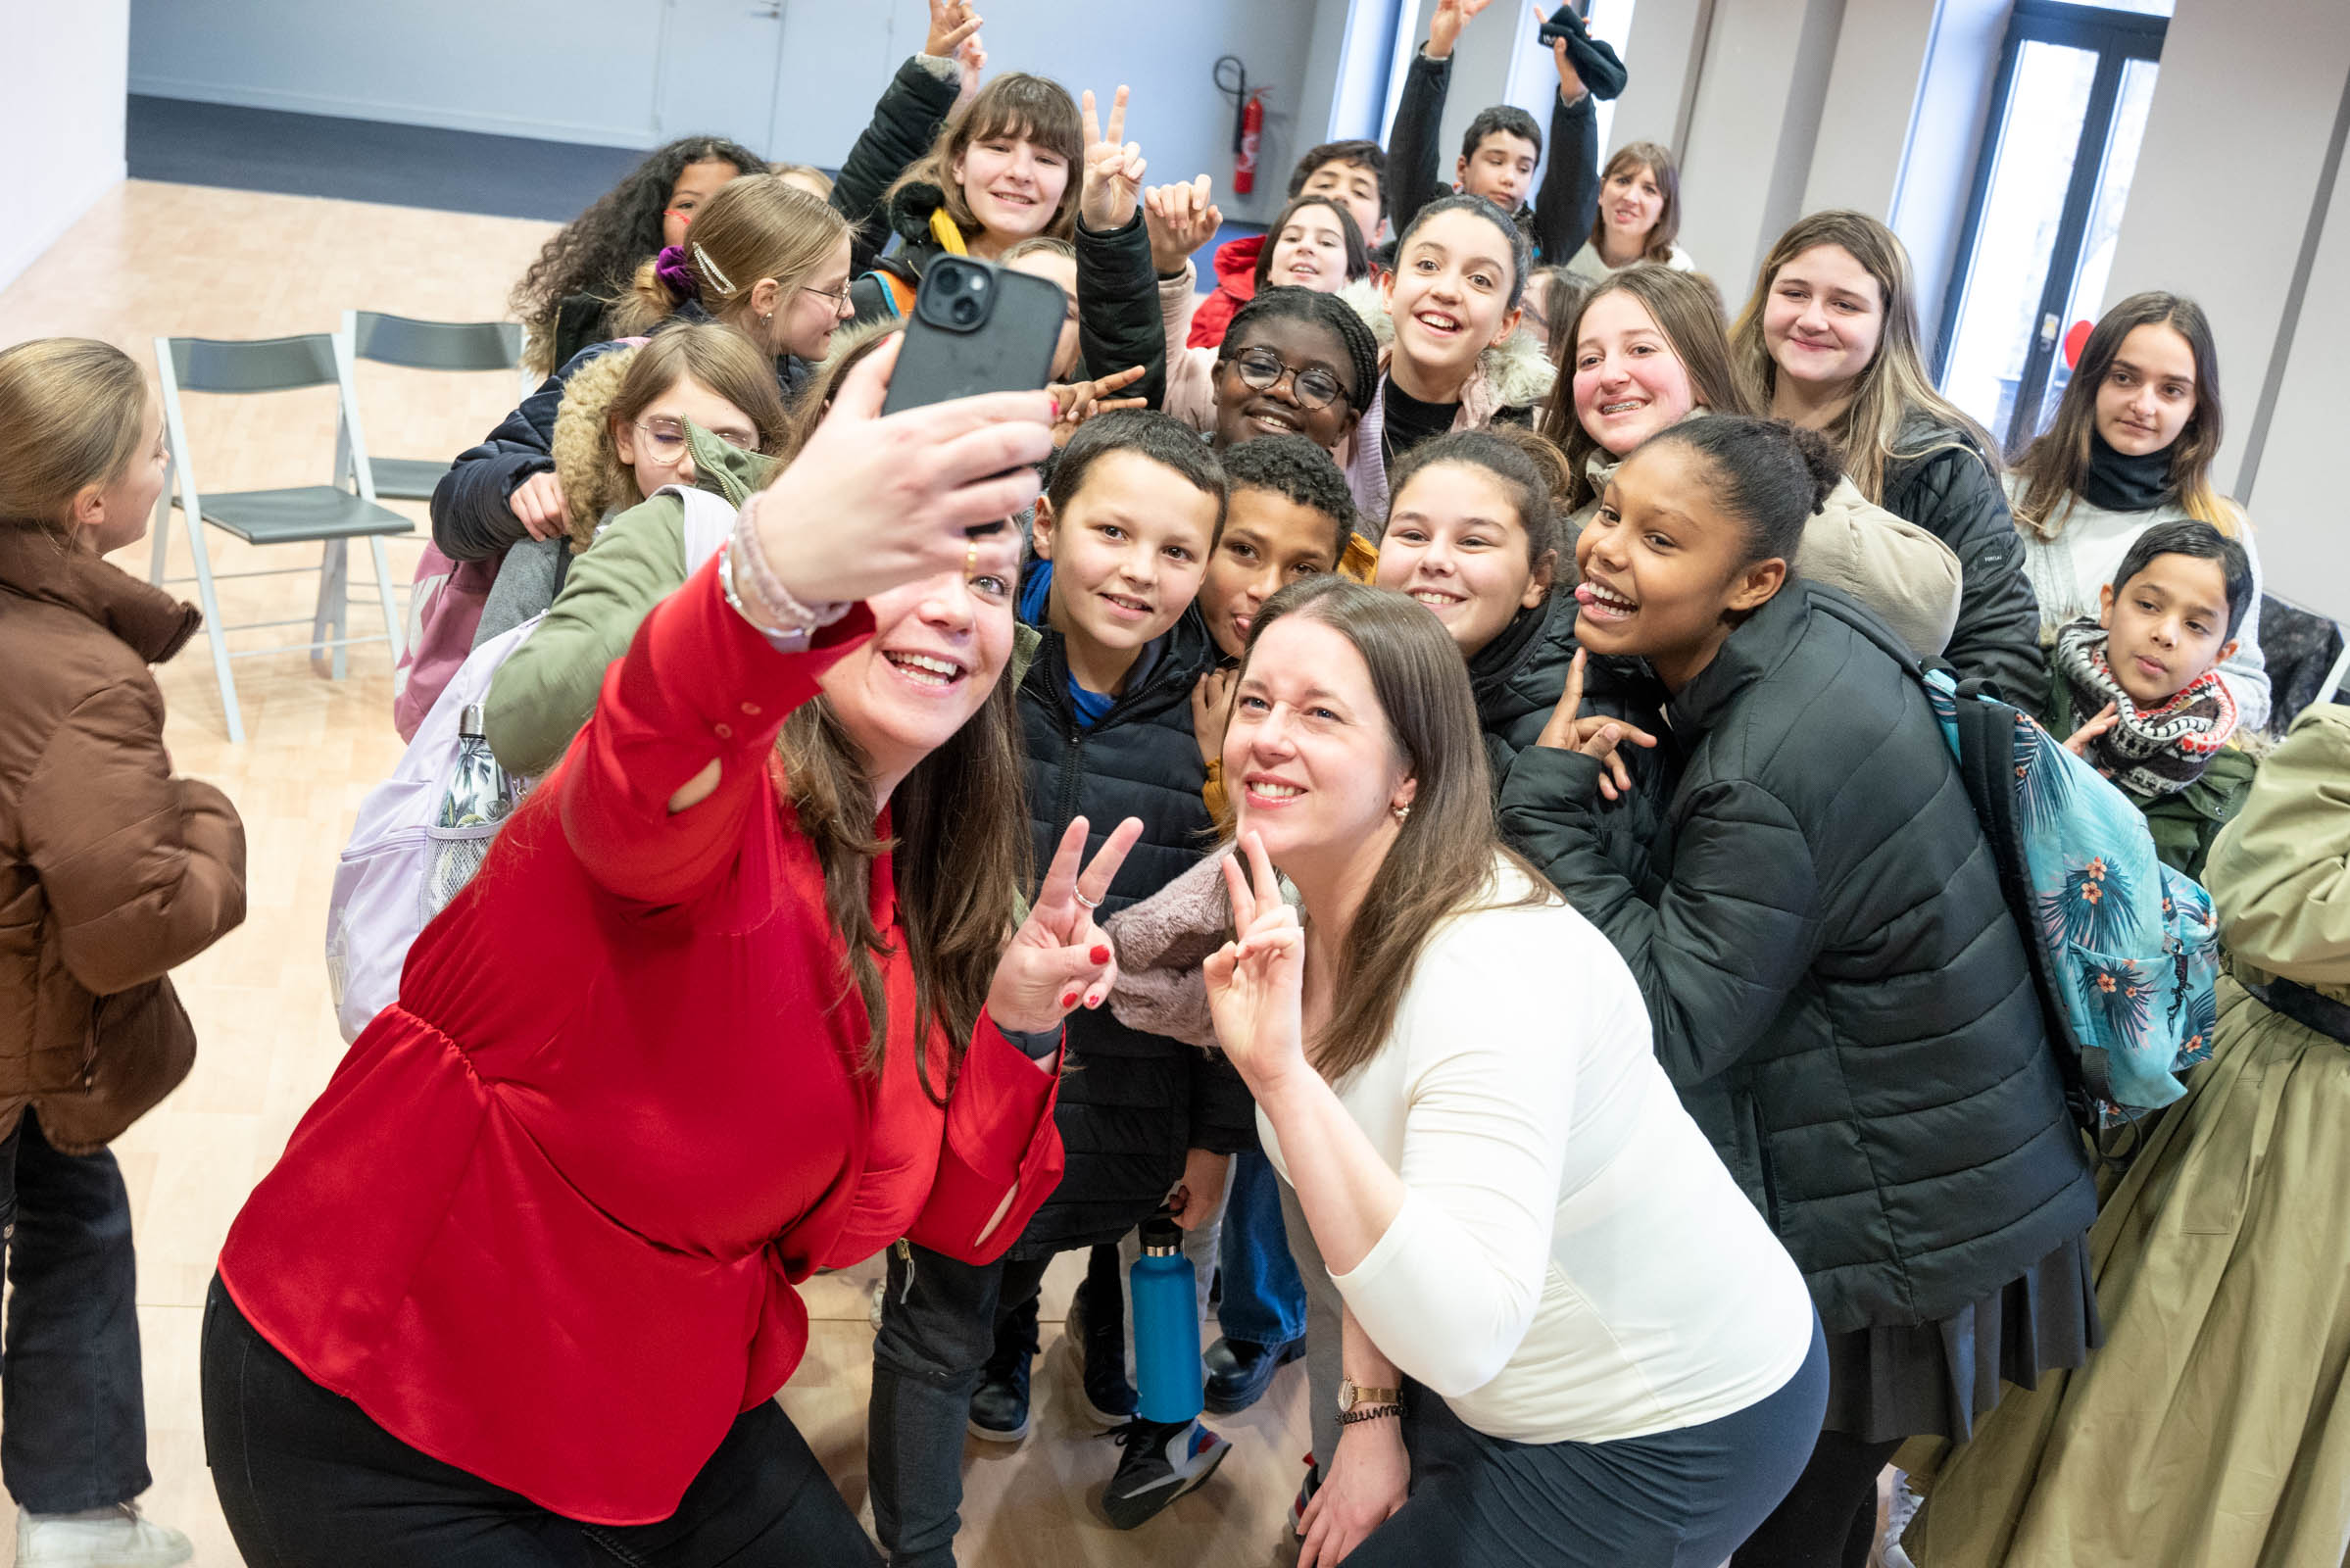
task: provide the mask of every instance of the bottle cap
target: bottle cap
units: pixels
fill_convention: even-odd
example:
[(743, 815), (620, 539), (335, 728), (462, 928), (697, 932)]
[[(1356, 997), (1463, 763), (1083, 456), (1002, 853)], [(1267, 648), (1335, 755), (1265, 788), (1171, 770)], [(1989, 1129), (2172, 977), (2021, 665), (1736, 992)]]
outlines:
[(484, 718), (482, 706), (472, 703), (462, 710), (460, 724), (460, 736), (465, 738), (477, 738), (484, 736)]
[(1140, 1237), (1142, 1253), (1148, 1256), (1169, 1256), (1178, 1254), (1181, 1250), (1183, 1233), (1172, 1219), (1161, 1213), (1152, 1216), (1142, 1224)]

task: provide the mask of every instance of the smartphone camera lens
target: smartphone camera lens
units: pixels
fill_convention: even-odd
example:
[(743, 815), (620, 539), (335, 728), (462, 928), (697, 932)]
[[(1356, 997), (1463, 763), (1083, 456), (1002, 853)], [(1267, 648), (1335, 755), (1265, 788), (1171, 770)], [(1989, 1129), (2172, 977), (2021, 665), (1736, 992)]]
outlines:
[(930, 280), (932, 291), (941, 296), (953, 296), (962, 292), (968, 275), (961, 268), (952, 268), (936, 269), (937, 275)]
[(948, 307), (951, 318), (955, 324), (965, 326), (975, 325), (983, 315), (979, 300), (963, 294), (954, 299)]

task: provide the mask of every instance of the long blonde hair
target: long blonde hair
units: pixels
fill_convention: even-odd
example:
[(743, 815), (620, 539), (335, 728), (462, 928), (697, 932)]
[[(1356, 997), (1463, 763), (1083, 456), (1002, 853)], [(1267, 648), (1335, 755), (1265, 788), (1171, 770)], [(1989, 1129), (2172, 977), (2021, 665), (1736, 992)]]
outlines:
[[(1767, 414), (1773, 404), (1778, 368), (1764, 340), (1763, 317), (1779, 271), (1815, 246), (1832, 245), (1844, 250), (1879, 284), (1884, 320), (1877, 352), (1858, 378), (1850, 404), (1824, 433), (1841, 450), (1846, 473), (1873, 504), (1882, 500), (1885, 467), (1889, 457), (1911, 458), (1943, 446), (1971, 444), (1995, 478), (2000, 470), (1996, 447), (1986, 430), (1937, 391), (1925, 366), (1910, 263), (1900, 239), (1881, 221), (1852, 210), (1831, 210), (1804, 217), (1788, 228), (1764, 259), (1752, 292), (1731, 334), (1734, 364), (1752, 405)], [(1924, 446), (1912, 449), (1899, 446), (1903, 425), (1920, 415), (1942, 429)]]
[(33, 339), (0, 351), (0, 522), (36, 525), (66, 538), (72, 535), (68, 513), (75, 497), (89, 485), (107, 485), (122, 475), (138, 454), (149, 397), (148, 383), (136, 363), (111, 344), (84, 338)]
[(2181, 511), (2231, 538), (2240, 538), (2246, 524), (2240, 513), (2214, 490), (2209, 473), (2224, 432), (2216, 342), (2206, 315), (2192, 299), (2152, 290), (2130, 296), (2105, 313), (2086, 340), (2049, 429), (2034, 439), (2014, 465), (2019, 487), (2013, 511), (2018, 525), (2040, 539), (2054, 539), (2070, 515), (2087, 470), (2096, 421), (2096, 400), (2130, 332), (2142, 325), (2170, 325), (2187, 344), (2195, 365), (2195, 408), (2172, 447), (2169, 475)]
[[(559, 417), (553, 443), (560, 472), (569, 470), (586, 475), (579, 483), (565, 483), (564, 497), (572, 551), (586, 551), (606, 514), (643, 501), (632, 467), (620, 460), (613, 429), (634, 423), (646, 409), (688, 375), (743, 413), (759, 435), (759, 451), (771, 457), (783, 454), (791, 422), (770, 364), (739, 331), (712, 322), (671, 325), (638, 348), (617, 351), (579, 369), (566, 388), (566, 406), (576, 397), (593, 404), (610, 385), (597, 371), (608, 361), (617, 361), (618, 388), (584, 419)], [(574, 455), (573, 442), (587, 449)]]
[(836, 251), (849, 230), (847, 220), (825, 201), (770, 172), (756, 172), (728, 181), (696, 213), (683, 250), (691, 290), (682, 294), (661, 276), (658, 257), (641, 265), (628, 291), (613, 302), (608, 319), (616, 336), (642, 335), (675, 313), (687, 298), (697, 298), (706, 311), (722, 320), (745, 307), (759, 280), (774, 279), (787, 302)]

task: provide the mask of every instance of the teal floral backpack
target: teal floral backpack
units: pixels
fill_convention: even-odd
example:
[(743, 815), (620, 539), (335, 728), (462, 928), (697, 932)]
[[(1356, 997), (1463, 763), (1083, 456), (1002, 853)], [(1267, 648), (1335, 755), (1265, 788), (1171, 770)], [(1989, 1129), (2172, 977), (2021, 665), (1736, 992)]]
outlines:
[(2012, 912), (2024, 933), (2047, 1025), (2066, 1068), (2075, 1117), (2091, 1132), (2175, 1102), (2185, 1093), (2178, 1075), (2209, 1055), (2217, 1014), (2218, 933), (2211, 897), (2199, 883), (2159, 861), (2145, 819), (2126, 796), (2030, 717), (1972, 681), (1959, 684), (1945, 668), (1923, 671), (1923, 682), (1989, 842)]

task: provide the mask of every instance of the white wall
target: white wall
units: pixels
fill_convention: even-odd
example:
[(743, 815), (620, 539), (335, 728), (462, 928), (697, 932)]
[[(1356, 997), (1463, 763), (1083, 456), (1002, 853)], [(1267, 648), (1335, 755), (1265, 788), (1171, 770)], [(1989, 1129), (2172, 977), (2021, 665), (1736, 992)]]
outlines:
[(5, 91), (0, 91), (0, 146), (18, 151), (0, 187), (0, 287), (5, 287), (124, 175), (124, 105), (129, 0), (73, 0), (68, 4), (9, 6), (3, 20), (10, 53)]
[[(390, 0), (374, 5), (320, 4), (318, 0), (134, 0), (130, 88), (162, 96), (624, 147), (650, 146), (688, 127), (661, 123), (663, 12), (688, 19), (703, 0)], [(992, 0), (984, 9), (991, 72), (1027, 68), (1107, 96), (1121, 80), (1134, 90), (1128, 137), (1142, 143), (1153, 182), (1210, 172), (1222, 196), (1230, 198), (1233, 108), (1209, 80), (1216, 56), (1240, 54), (1251, 79), (1273, 85), (1255, 201), (1224, 204), (1228, 217), (1271, 216), (1293, 154), (1316, 9), (1300, 0), (1188, 0), (1183, 6), (1120, 7), (1113, 26), (1099, 6), (1082, 0)], [(837, 166), (898, 60), (920, 46), (927, 14), (920, 0), (784, 0), (776, 116), (764, 152)], [(729, 0), (714, 13), (745, 37), (759, 0)], [(691, 42), (671, 28), (669, 67), (690, 56)]]

